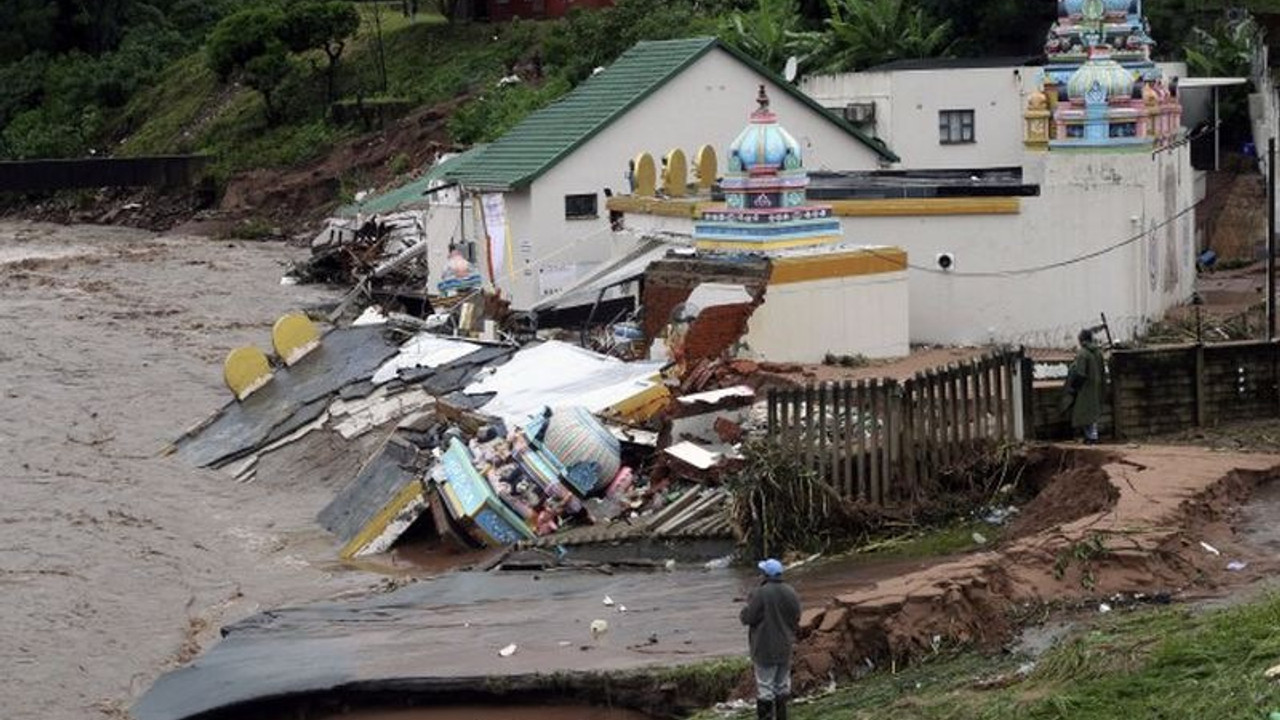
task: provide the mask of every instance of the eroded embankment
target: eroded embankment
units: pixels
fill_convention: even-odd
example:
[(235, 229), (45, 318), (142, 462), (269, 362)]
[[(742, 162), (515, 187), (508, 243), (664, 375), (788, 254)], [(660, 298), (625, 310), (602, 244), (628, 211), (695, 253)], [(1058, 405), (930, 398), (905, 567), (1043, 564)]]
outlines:
[[(1037, 497), (1024, 508), (1000, 547), (889, 579), (833, 598), (805, 612), (795, 668), (796, 682), (803, 690), (834, 677), (854, 676), (870, 663), (907, 660), (935, 650), (941, 644), (974, 644), (993, 648), (1007, 641), (1027, 608), (1123, 594), (1162, 599), (1213, 590), (1226, 580), (1228, 558), (1250, 561), (1254, 574), (1266, 567), (1266, 561), (1237, 537), (1230, 522), (1235, 511), (1257, 485), (1280, 475), (1280, 456), (1214, 454), (1200, 449), (1151, 447), (1112, 454), (1064, 454), (1063, 468), (1049, 479)], [(1246, 574), (1232, 574), (1233, 579), (1248, 579)]]

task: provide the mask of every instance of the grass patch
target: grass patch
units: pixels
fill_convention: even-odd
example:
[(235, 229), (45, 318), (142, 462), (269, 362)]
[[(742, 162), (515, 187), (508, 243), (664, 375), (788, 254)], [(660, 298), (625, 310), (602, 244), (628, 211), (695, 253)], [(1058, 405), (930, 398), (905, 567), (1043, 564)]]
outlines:
[(745, 656), (719, 659), (659, 670), (655, 674), (656, 683), (660, 686), (670, 683), (677, 684), (683, 695), (702, 698), (726, 698), (739, 684), (743, 676), (751, 667), (750, 661)]
[[(987, 657), (974, 653), (942, 654), (897, 673), (878, 672), (813, 702), (795, 707), (791, 716), (799, 720), (859, 720), (905, 718), (925, 720), (1129, 720), (1134, 718), (1189, 719), (1263, 718), (1280, 707), (1280, 686), (1264, 678), (1262, 671), (1280, 661), (1280, 595), (1227, 609), (1196, 613), (1185, 607), (1106, 616), (1044, 654), (1028, 674), (1016, 674), (1025, 659), (1009, 656)], [(715, 712), (704, 712), (700, 720), (726, 717)], [(1002, 676), (1007, 682), (986, 682)]]
[[(943, 556), (971, 551), (992, 544), (998, 539), (1001, 528), (976, 520), (964, 520), (951, 525), (921, 530), (872, 542), (855, 549), (855, 553), (868, 557), (892, 559), (908, 559)], [(987, 542), (979, 543), (974, 539), (975, 534), (981, 535)]]
[(196, 138), (188, 132), (217, 94), (218, 84), (215, 74), (206, 65), (204, 52), (196, 52), (176, 62), (167, 69), (153, 86), (135, 96), (128, 104), (118, 122), (114, 134), (124, 138), (116, 153), (128, 156), (190, 152), (197, 148)]

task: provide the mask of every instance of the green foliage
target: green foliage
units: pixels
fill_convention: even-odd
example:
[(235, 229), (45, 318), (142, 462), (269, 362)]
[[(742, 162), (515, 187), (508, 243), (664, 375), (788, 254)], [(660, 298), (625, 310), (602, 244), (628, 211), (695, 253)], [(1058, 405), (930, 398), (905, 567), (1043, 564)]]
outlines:
[(213, 30), (206, 45), (210, 66), (224, 82), (237, 71), (243, 69), (251, 60), (269, 53), (281, 53), (284, 49), (280, 36), (285, 20), (284, 14), (278, 7), (264, 6), (242, 10), (224, 18)]
[(1262, 42), (1262, 31), (1251, 15), (1245, 13), (1237, 20), (1221, 19), (1208, 30), (1197, 27), (1192, 28), (1190, 38), (1184, 49), (1188, 66), (1195, 75), (1215, 77), (1232, 76), (1252, 77), (1252, 63)]
[(827, 0), (830, 16), (826, 21), (827, 32), (817, 37), (817, 44), (814, 50), (816, 66), (825, 71), (847, 72), (898, 59), (929, 57), (949, 54), (948, 40), (951, 30), (950, 21), (938, 22), (908, 0)]
[(697, 4), (691, 0), (619, 0), (614, 7), (601, 10), (573, 9), (564, 23), (555, 26), (544, 43), (545, 60), (551, 69), (575, 85), (589, 76), (596, 67), (606, 66), (637, 42), (644, 40), (660, 40), (716, 33), (717, 20), (699, 11)]
[(456, 143), (471, 144), (489, 142), (499, 137), (517, 124), (528, 115), (554, 101), (570, 89), (565, 79), (554, 79), (539, 87), (532, 86), (521, 83), (498, 88), (476, 98), (459, 108), (449, 121), (449, 133)]
[(280, 32), (280, 37), (291, 52), (300, 53), (316, 50), (323, 52), (328, 61), (325, 69), (326, 87), (326, 102), (332, 102), (335, 98), (336, 77), (338, 62), (349, 40), (360, 26), (360, 15), (351, 4), (337, 0), (308, 0), (288, 6)]
[(722, 21), (718, 34), (721, 39), (743, 51), (776, 72), (783, 72), (788, 57), (795, 56), (802, 61), (815, 44), (815, 33), (806, 32), (798, 0), (757, 0), (755, 7), (745, 11), (736, 9)]

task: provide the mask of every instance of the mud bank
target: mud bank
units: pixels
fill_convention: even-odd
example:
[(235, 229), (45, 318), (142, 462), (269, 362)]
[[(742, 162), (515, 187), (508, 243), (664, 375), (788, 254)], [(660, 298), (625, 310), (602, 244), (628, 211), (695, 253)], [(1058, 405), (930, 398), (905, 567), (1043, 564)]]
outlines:
[[(1244, 582), (1276, 564), (1266, 552), (1252, 546), (1233, 529), (1232, 519), (1256, 486), (1280, 476), (1280, 456), (1232, 455), (1187, 448), (1149, 447), (1118, 452), (1093, 469), (1087, 462), (1066, 468), (1051, 481), (1014, 527), (1024, 533), (995, 549), (910, 573), (835, 597), (805, 612), (795, 668), (796, 683), (810, 689), (833, 678), (855, 676), (871, 664), (906, 661), (931, 652), (941, 645), (970, 644), (995, 649), (1011, 639), (1019, 619), (1031, 608), (1124, 594), (1141, 598), (1182, 598), (1208, 593), (1227, 581)], [(1228, 575), (1226, 564), (1234, 559), (1250, 562), (1252, 573)], [(1091, 507), (1097, 511), (1073, 514), (1072, 510)]]

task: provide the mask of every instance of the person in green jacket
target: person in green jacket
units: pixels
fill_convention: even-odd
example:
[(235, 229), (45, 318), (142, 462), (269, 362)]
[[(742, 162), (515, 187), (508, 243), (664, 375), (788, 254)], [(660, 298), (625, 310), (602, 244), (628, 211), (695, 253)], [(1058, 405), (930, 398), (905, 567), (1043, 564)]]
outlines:
[(788, 702), (791, 688), (790, 667), (801, 611), (800, 599), (794, 589), (781, 578), (785, 568), (779, 560), (771, 558), (757, 563), (763, 577), (761, 585), (754, 591), (740, 612), (741, 623), (749, 628), (749, 647), (757, 684), (757, 720), (788, 720)]
[(1073, 430), (1082, 436), (1086, 444), (1096, 444), (1098, 440), (1098, 420), (1101, 414), (1104, 371), (1104, 361), (1100, 350), (1096, 344), (1091, 330), (1083, 329), (1078, 336), (1080, 347), (1069, 370), (1064, 390), (1064, 401), (1070, 416)]

